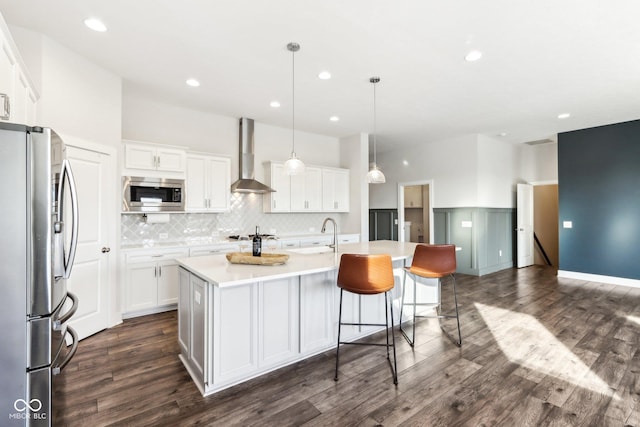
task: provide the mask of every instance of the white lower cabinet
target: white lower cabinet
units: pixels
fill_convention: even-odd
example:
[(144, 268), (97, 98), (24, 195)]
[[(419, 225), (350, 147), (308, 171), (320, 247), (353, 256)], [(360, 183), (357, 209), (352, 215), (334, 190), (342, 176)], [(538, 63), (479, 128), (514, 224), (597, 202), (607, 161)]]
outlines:
[[(342, 291), (342, 323), (356, 323), (360, 322), (360, 296), (347, 291)], [(332, 327), (336, 342), (338, 335), (338, 323), (340, 312), (340, 289), (336, 286), (333, 294), (334, 300), (334, 309)], [(360, 327), (357, 326), (343, 325), (340, 331), (340, 341), (351, 341), (360, 335)]]
[[(180, 281), (178, 327), (181, 358), (203, 395), (210, 394), (264, 373), (321, 352), (335, 348), (337, 335), (338, 304), (339, 288), (335, 285), (337, 270), (276, 279), (242, 285), (220, 287), (209, 283), (184, 268), (180, 268), (179, 277)], [(343, 303), (343, 321), (384, 323), (384, 299), (380, 296), (360, 296), (345, 292)], [(348, 326), (342, 328), (342, 340), (356, 339), (383, 327), (368, 329)], [(398, 264), (393, 266), (401, 270), (403, 265)], [(394, 294), (394, 305), (399, 303)]]
[(228, 244), (216, 244), (191, 248), (190, 248), (189, 252), (189, 256), (192, 257), (212, 255), (221, 254), (238, 251), (238, 244)]
[(196, 276), (191, 276), (189, 279), (190, 284), (189, 291), (189, 298), (192, 316), (189, 320), (190, 339), (189, 342), (189, 359), (201, 377), (205, 378), (205, 370), (206, 358), (205, 360), (206, 349), (205, 351), (207, 325), (206, 318), (207, 295), (208, 291), (205, 281)]
[(300, 349), (301, 353), (310, 353), (325, 349), (334, 342), (333, 335), (332, 318), (333, 290), (335, 286), (335, 271), (325, 272), (300, 276)]
[(124, 317), (129, 317), (174, 309), (178, 299), (178, 265), (175, 259), (188, 256), (188, 249), (165, 251), (141, 251), (128, 253), (125, 258), (125, 292)]
[(360, 241), (360, 236), (357, 234), (346, 234), (344, 235), (339, 235), (338, 238), (340, 244), (347, 243), (356, 243)]
[(213, 331), (205, 338), (212, 338), (213, 370), (213, 378), (214, 384), (221, 384), (228, 383), (256, 372), (258, 368), (258, 354), (257, 341), (258, 314), (257, 310), (258, 298), (258, 284), (249, 284), (225, 288), (213, 287), (213, 301), (212, 320), (214, 327)]
[(258, 336), (258, 363), (261, 369), (281, 364), (286, 361), (296, 358), (299, 352), (299, 328), (298, 324), (299, 306), (299, 294), (298, 277), (262, 282), (258, 283), (258, 305), (259, 309)]
[(208, 327), (210, 323), (207, 319), (208, 291), (207, 283), (203, 280), (180, 267), (179, 272), (178, 332), (178, 339), (181, 350), (181, 357), (185, 358), (185, 364), (191, 372), (192, 376), (201, 390), (204, 391), (206, 384), (210, 383), (207, 377), (207, 363)]
[(179, 323), (178, 327), (181, 357), (203, 394), (229, 386), (263, 371), (275, 368), (297, 359), (299, 355), (299, 277), (293, 277), (222, 288), (212, 285), (181, 267), (179, 275), (180, 281)]

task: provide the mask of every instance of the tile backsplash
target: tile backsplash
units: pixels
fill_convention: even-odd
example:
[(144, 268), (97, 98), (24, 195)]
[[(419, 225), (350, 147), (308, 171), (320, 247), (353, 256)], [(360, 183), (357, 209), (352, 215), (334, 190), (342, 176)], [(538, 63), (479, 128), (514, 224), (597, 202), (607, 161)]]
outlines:
[(121, 214), (121, 242), (123, 246), (136, 245), (142, 245), (155, 242), (164, 243), (223, 239), (230, 235), (244, 235), (254, 233), (256, 225), (260, 227), (261, 233), (276, 234), (280, 236), (296, 234), (319, 233), (323, 220), (328, 216), (335, 219), (341, 232), (340, 219), (343, 214), (327, 213), (298, 213), (294, 214), (278, 213), (263, 213), (261, 194), (231, 193), (231, 211), (224, 213), (180, 213), (170, 214), (170, 220), (166, 223), (149, 224), (144, 221), (143, 214)]

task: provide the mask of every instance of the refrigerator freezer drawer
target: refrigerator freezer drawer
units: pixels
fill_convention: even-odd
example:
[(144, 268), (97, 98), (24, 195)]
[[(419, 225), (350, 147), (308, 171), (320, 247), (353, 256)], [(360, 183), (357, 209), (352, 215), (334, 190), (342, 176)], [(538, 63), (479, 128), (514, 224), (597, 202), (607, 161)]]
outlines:
[(26, 426), (37, 427), (48, 427), (52, 425), (51, 415), (52, 403), (51, 380), (52, 382), (51, 367), (45, 367), (40, 369), (27, 373), (27, 397), (24, 402), (18, 402), (24, 404), (18, 407), (26, 416)]
[(66, 331), (64, 324), (77, 310), (77, 299), (74, 294), (68, 293), (67, 296), (72, 302), (71, 307), (64, 312), (66, 305), (61, 303), (51, 316), (34, 319), (27, 322), (27, 331), (28, 335), (27, 340), (28, 345), (27, 360), (27, 369), (34, 369), (49, 365), (55, 360), (58, 355), (63, 344)]
[(27, 369), (35, 369), (50, 365), (57, 356), (62, 346), (64, 339), (64, 331), (54, 329), (52, 317), (30, 320), (27, 325), (29, 346), (27, 354)]

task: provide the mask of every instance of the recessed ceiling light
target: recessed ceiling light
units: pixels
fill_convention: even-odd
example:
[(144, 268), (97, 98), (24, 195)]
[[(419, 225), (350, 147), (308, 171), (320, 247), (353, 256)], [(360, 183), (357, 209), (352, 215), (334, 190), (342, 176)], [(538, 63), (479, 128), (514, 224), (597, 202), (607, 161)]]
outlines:
[(200, 82), (198, 80), (191, 78), (187, 80), (186, 79), (186, 84), (192, 87), (196, 87), (200, 86)]
[(331, 74), (327, 71), (323, 71), (318, 74), (318, 78), (322, 79), (323, 80), (327, 80), (331, 78)]
[(331, 116), (329, 120), (334, 122), (339, 121), (339, 117), (337, 116)]
[(507, 136), (507, 132), (502, 132), (498, 134), (498, 136), (503, 137)]
[(271, 101), (269, 105), (270, 105), (270, 107), (274, 108), (278, 108), (282, 105), (279, 102), (274, 100), (275, 101)]
[(481, 52), (477, 50), (473, 50), (466, 55), (465, 58), (466, 61), (471, 62), (479, 60), (482, 56), (482, 52)]
[(558, 119), (565, 119), (570, 117), (570, 113), (562, 113), (557, 116)]
[(404, 166), (408, 166), (409, 164), (410, 163), (406, 160), (403, 160), (402, 162)]
[(100, 20), (93, 18), (87, 18), (89, 19), (85, 19), (84, 24), (89, 28), (95, 31), (100, 32), (105, 32), (107, 29), (104, 23), (103, 24)]

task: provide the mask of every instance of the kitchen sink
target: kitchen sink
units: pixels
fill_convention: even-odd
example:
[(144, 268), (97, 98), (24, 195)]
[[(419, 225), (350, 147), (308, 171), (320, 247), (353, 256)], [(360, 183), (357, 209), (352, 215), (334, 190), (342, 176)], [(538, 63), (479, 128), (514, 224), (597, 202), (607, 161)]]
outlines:
[(307, 247), (291, 249), (287, 249), (288, 252), (290, 252), (302, 254), (318, 254), (330, 252), (333, 252), (333, 248), (332, 248), (328, 246), (314, 246), (312, 247)]

